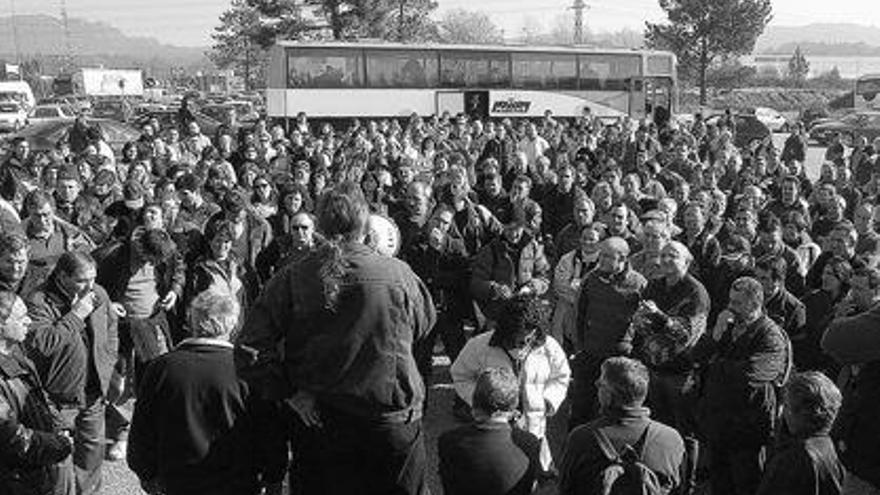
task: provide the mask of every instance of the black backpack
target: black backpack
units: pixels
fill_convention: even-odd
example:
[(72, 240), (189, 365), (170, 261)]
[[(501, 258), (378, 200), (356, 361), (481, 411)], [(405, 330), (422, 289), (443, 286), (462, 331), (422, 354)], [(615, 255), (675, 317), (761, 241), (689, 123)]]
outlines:
[(663, 495), (663, 491), (657, 474), (642, 462), (645, 444), (651, 427), (650, 421), (635, 445), (625, 445), (621, 452), (617, 451), (607, 436), (598, 428), (593, 430), (599, 446), (608, 461), (600, 471), (594, 481), (592, 493), (599, 495)]

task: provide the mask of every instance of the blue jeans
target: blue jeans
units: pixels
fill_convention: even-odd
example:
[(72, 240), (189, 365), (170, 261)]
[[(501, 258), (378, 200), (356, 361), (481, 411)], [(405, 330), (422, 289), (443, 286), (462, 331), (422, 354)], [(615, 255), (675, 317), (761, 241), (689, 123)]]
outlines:
[(102, 397), (89, 400), (87, 404), (80, 408), (68, 408), (60, 410), (66, 428), (73, 430), (74, 444), (74, 451), (72, 459), (77, 495), (94, 495), (100, 492), (102, 484), (101, 469), (105, 453), (105, 407)]

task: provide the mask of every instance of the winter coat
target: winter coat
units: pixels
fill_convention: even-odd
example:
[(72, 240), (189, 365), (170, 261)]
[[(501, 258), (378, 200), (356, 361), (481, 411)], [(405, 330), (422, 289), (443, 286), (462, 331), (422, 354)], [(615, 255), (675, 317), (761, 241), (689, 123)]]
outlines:
[(708, 363), (703, 374), (702, 391), (698, 415), (702, 432), (710, 442), (726, 449), (751, 448), (770, 445), (772, 436), (778, 416), (778, 390), (790, 370), (791, 350), (786, 334), (768, 316), (762, 316), (748, 326), (742, 335), (733, 340), (730, 330), (717, 343), (710, 334), (705, 335), (694, 350), (695, 361)]
[(561, 343), (566, 339), (571, 342), (575, 341), (577, 313), (577, 302), (583, 280), (589, 272), (595, 265), (596, 259), (584, 260), (580, 250), (573, 250), (562, 256), (554, 271), (552, 287), (556, 302), (551, 323), (551, 335)]
[[(59, 406), (76, 406), (84, 403), (89, 392), (105, 395), (108, 389), (111, 377), (118, 355), (117, 315), (105, 290), (99, 285), (94, 286), (96, 301), (94, 311), (84, 320), (72, 312), (70, 297), (65, 296), (54, 276), (27, 298), (28, 312), (33, 322), (26, 344), (29, 356), (33, 361), (51, 399)], [(99, 390), (90, 390), (89, 376), (95, 373)], [(89, 369), (90, 362), (95, 369)]]
[(514, 358), (504, 349), (492, 341), (495, 331), (479, 334), (468, 342), (450, 368), (456, 394), (467, 403), (471, 405), (478, 374), (488, 368), (501, 368), (510, 370), (517, 375), (521, 385), (521, 428), (540, 438), (544, 438), (546, 431), (546, 418), (555, 414), (566, 396), (571, 374), (566, 355), (558, 342), (550, 336), (546, 337), (544, 343), (531, 347), (521, 362), (514, 362)]
[(0, 493), (7, 495), (24, 495), (52, 493), (57, 478), (50, 466), (68, 457), (72, 451), (72, 444), (55, 431), (61, 420), (53, 413), (34, 366), (16, 345), (8, 355), (0, 354), (0, 440)]
[(527, 286), (537, 295), (544, 295), (549, 287), (550, 266), (544, 254), (543, 247), (536, 241), (524, 234), (518, 245), (509, 247), (507, 241), (502, 238), (496, 239), (479, 251), (472, 264), (472, 272), (470, 288), (473, 296), (487, 316), (492, 319), (499, 309), (502, 299), (496, 295), (496, 286), (503, 285), (509, 287), (513, 293)]

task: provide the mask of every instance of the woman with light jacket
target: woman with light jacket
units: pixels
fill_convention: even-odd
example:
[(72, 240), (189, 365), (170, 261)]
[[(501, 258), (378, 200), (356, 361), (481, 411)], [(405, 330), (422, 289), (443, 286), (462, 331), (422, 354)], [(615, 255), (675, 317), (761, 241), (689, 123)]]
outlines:
[(452, 365), (450, 370), (457, 395), (470, 405), (472, 401), (475, 384), (480, 372), (488, 368), (502, 368), (511, 370), (519, 379), (521, 386), (520, 416), (516, 422), (517, 426), (541, 439), (541, 462), (544, 470), (550, 470), (552, 458), (546, 438), (546, 423), (548, 418), (557, 412), (566, 395), (570, 378), (570, 371), (566, 355), (558, 342), (546, 333), (549, 308), (546, 302), (532, 295), (517, 295), (505, 302), (498, 318), (496, 329), (476, 336), (469, 341)]
[(579, 247), (563, 255), (555, 269), (552, 288), (555, 299), (555, 306), (551, 323), (551, 335), (563, 345), (564, 349), (573, 351), (575, 338), (575, 329), (577, 314), (577, 301), (580, 290), (581, 283), (588, 272), (595, 267), (598, 257), (598, 245), (604, 236), (604, 229), (602, 224), (590, 224), (581, 229)]

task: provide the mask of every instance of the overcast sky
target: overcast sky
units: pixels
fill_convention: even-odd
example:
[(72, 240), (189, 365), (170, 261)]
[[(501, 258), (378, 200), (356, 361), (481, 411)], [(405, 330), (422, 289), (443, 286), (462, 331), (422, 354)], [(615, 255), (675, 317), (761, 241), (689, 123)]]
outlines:
[[(152, 36), (163, 42), (184, 46), (202, 46), (210, 44), (210, 35), (220, 13), (229, 7), (229, 0), (66, 0), (70, 16), (105, 21), (129, 34)], [(549, 27), (562, 15), (571, 14), (568, 8), (574, 0), (437, 0), (441, 11), (457, 8), (487, 11), (504, 30), (507, 36), (515, 36), (521, 32), (526, 21), (534, 25)], [(877, 7), (878, 0), (773, 0), (775, 25), (802, 25), (814, 22), (850, 22), (868, 25), (880, 25), (880, 11)], [(586, 0), (590, 7), (585, 16), (587, 28), (592, 31), (614, 31), (625, 27), (641, 29), (645, 20), (661, 20), (663, 15), (656, 0)], [(41, 13), (59, 16), (61, 0), (0, 0), (1, 16), (8, 16), (14, 8), (17, 14)]]

